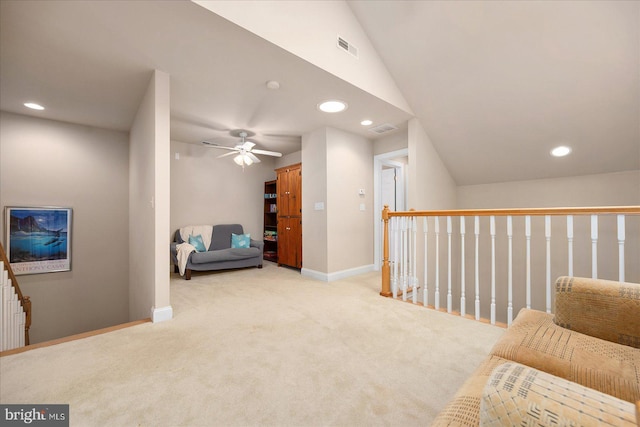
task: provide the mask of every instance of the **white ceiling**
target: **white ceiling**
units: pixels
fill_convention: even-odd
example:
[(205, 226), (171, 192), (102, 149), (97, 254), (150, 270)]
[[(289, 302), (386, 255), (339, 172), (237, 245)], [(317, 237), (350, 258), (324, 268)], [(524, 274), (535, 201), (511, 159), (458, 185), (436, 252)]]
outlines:
[[(640, 167), (640, 1), (350, 1), (349, 4), (450, 171), (459, 185), (636, 170)], [(549, 158), (549, 150), (558, 145), (570, 145), (574, 151), (568, 158)]]
[[(279, 151), (285, 154), (300, 150), (301, 135), (324, 126), (338, 127), (371, 138), (378, 136), (359, 124), (363, 117), (403, 125), (410, 115), (347, 83), (189, 1), (2, 1), (0, 6), (0, 110), (95, 126), (128, 131), (154, 68), (169, 73), (171, 77), (171, 139), (195, 144), (205, 139), (232, 145), (239, 140), (228, 135), (231, 130), (246, 129), (255, 133), (256, 148)], [(319, 102), (337, 97), (350, 100), (346, 112), (330, 115), (319, 112), (316, 107)], [(45, 111), (35, 112), (24, 107), (23, 103), (32, 99), (48, 107)], [(267, 80), (278, 80), (281, 89), (271, 90), (266, 87)]]
[[(458, 184), (472, 184), (640, 169), (640, 2), (526, 2), (352, 1), (348, 2)], [(365, 117), (402, 126), (410, 115), (246, 31), (189, 1), (23, 1), (1, 0), (0, 5), (0, 110), (125, 131), (129, 128), (154, 68), (171, 74), (171, 139), (195, 144), (204, 139), (222, 140), (233, 129), (251, 129), (260, 148), (289, 153), (300, 149), (300, 135), (323, 126), (332, 126), (373, 138), (358, 122)], [(320, 100), (336, 97), (349, 99), (349, 110), (336, 116), (317, 112), (316, 105)], [(561, 143), (574, 147), (569, 158), (551, 159), (548, 150)], [(48, 107), (43, 113), (27, 110), (21, 103), (32, 100)], [(266, 80), (278, 80), (282, 87), (275, 92), (266, 88)]]

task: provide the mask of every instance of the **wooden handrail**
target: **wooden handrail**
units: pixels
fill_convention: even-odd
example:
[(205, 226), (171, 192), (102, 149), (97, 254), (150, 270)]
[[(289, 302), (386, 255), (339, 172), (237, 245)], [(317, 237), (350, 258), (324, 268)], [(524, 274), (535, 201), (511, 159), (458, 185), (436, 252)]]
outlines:
[(496, 209), (469, 209), (451, 210), (397, 211), (399, 212), (388, 211), (388, 217), (427, 216), (505, 216), (507, 215), (518, 216), (565, 215), (617, 214), (636, 215), (640, 215), (640, 206), (612, 206), (608, 207), (568, 207), (546, 208), (518, 208)]
[(4, 263), (8, 271), (9, 277), (12, 281), (12, 285), (15, 289), (26, 317), (25, 324), (25, 345), (30, 345), (29, 336), (29, 331), (31, 324), (31, 302), (29, 296), (23, 296), (19, 286), (18, 282), (14, 273), (13, 272), (4, 248), (0, 242), (0, 258)]

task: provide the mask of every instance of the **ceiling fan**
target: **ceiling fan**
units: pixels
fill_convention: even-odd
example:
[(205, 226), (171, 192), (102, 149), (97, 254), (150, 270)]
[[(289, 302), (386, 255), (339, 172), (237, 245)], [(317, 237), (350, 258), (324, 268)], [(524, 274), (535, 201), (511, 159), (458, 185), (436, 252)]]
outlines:
[(250, 136), (249, 131), (240, 130), (238, 131), (232, 131), (231, 135), (236, 136), (241, 138), (240, 142), (233, 147), (224, 146), (210, 141), (202, 141), (203, 144), (216, 148), (231, 150), (231, 152), (218, 156), (218, 158), (235, 155), (233, 159), (235, 163), (244, 168), (245, 165), (248, 166), (254, 163), (259, 163), (260, 159), (255, 154), (265, 155), (277, 157), (282, 157), (282, 153), (258, 149), (254, 149), (256, 144), (246, 139)]

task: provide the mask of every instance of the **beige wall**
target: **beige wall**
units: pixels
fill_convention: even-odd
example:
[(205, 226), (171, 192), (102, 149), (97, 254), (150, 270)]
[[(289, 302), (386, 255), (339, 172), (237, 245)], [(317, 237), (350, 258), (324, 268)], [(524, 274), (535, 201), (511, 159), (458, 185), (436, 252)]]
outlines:
[(373, 155), (377, 155), (387, 153), (404, 149), (408, 149), (408, 129), (402, 129), (393, 132), (389, 135), (384, 136), (373, 141)]
[(131, 320), (151, 317), (155, 321), (171, 319), (169, 295), (169, 278), (166, 267), (169, 262), (169, 180), (169, 77), (166, 73), (155, 71), (151, 77), (147, 91), (139, 107), (130, 132), (130, 140), (129, 223), (130, 270), (129, 279), (129, 315)]
[[(303, 253), (303, 268), (324, 273), (328, 272), (327, 197), (327, 130), (323, 128), (302, 136), (302, 213)], [(320, 202), (324, 204), (324, 210), (314, 210), (315, 204)]]
[(293, 164), (302, 163), (302, 151), (297, 151), (292, 153), (291, 153), (280, 158), (275, 158), (275, 168), (280, 168), (288, 166)]
[(552, 207), (601, 206), (634, 205), (640, 204), (640, 171), (629, 171), (616, 173), (580, 176), (552, 179), (546, 179), (489, 184), (462, 186), (458, 187), (457, 200), (459, 209), (468, 208)]
[(264, 182), (275, 179), (275, 160), (271, 157), (261, 155), (261, 162), (243, 169), (234, 163), (232, 157), (216, 158), (224, 152), (213, 148), (199, 145), (171, 141), (171, 239), (175, 230), (186, 225), (237, 223), (242, 224), (245, 232), (250, 233), (253, 239), (262, 240), (263, 228)]
[(440, 209), (456, 209), (456, 184), (433, 146), (429, 137), (417, 119), (410, 119), (408, 129), (409, 167), (409, 178), (408, 207), (419, 210)]
[[(373, 156), (372, 142), (365, 138), (333, 128), (323, 128), (302, 136), (303, 214), (303, 274), (329, 281), (354, 272), (371, 268), (373, 263)], [(315, 209), (318, 203), (323, 203), (323, 209)], [(362, 196), (357, 193), (361, 188), (366, 193)], [(359, 210), (362, 203), (364, 210)]]
[[(18, 115), (2, 112), (0, 116), (0, 205), (4, 206), (60, 206), (73, 208), (72, 240), (71, 245), (72, 271), (18, 276), (18, 281), (24, 294), (30, 296), (33, 304), (33, 322), (30, 335), (32, 343), (36, 343), (101, 328), (128, 321), (128, 177), (128, 135), (125, 133)], [(4, 244), (4, 221), (0, 227)]]
[[(327, 128), (327, 208), (328, 274), (373, 265), (373, 150), (371, 140), (333, 128)], [(365, 191), (364, 195), (357, 194), (361, 188)], [(359, 208), (364, 205), (364, 211)]]

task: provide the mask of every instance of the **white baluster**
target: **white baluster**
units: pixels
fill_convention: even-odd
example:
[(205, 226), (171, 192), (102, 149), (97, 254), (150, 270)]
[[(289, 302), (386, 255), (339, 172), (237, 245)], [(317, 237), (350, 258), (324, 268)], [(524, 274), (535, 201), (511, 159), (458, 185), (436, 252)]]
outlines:
[(507, 226), (508, 248), (508, 296), (507, 319), (507, 323), (509, 327), (512, 323), (513, 315), (513, 306), (512, 302), (513, 296), (513, 266), (512, 245), (513, 233), (512, 220), (512, 216), (508, 215), (507, 218)]
[(465, 216), (460, 216), (460, 223), (461, 245), (461, 281), (460, 286), (461, 286), (460, 309), (460, 315), (464, 317), (466, 313), (465, 282), (465, 220)]
[(397, 298), (398, 294), (398, 272), (399, 264), (398, 266), (399, 258), (399, 225), (400, 217), (391, 217), (391, 227), (392, 231), (394, 248), (393, 255), (393, 273), (392, 288), (393, 298)]
[(447, 302), (447, 312), (451, 314), (452, 308), (452, 229), (451, 218), (449, 215), (447, 218), (448, 250), (448, 279)]
[(526, 308), (531, 310), (531, 216), (527, 215), (525, 218), (525, 228), (526, 250)]
[(573, 277), (573, 240), (574, 236), (573, 225), (573, 215), (568, 215), (566, 219), (567, 221), (567, 230), (568, 252), (568, 276)]
[(597, 254), (598, 232), (598, 215), (591, 215), (591, 229), (592, 251), (592, 278), (598, 278), (598, 258)]
[(439, 223), (439, 217), (435, 217), (434, 229), (436, 238), (435, 255), (435, 297), (434, 295), (435, 303), (435, 308), (436, 310), (440, 308), (440, 294), (439, 289), (440, 285), (439, 278)]
[(4, 341), (7, 331), (7, 326), (4, 317), (5, 308), (4, 297), (4, 290), (7, 273), (4, 269), (4, 264), (0, 260), (0, 351), (5, 351), (5, 345)]
[(495, 324), (496, 320), (496, 279), (495, 264), (496, 260), (495, 253), (495, 241), (496, 233), (495, 220), (495, 216), (490, 216), (490, 224), (491, 246), (491, 324)]
[(625, 216), (621, 214), (617, 216), (617, 231), (619, 250), (619, 281), (624, 283), (625, 279), (625, 259), (624, 255), (625, 233)]
[(412, 233), (412, 251), (413, 261), (411, 278), (412, 284), (412, 301), (415, 305), (417, 302), (418, 293), (417, 264), (417, 217), (411, 217)]
[(408, 252), (407, 229), (407, 224), (408, 220), (407, 217), (402, 217), (403, 221), (402, 222), (402, 268), (402, 298), (405, 302), (407, 298), (407, 278), (408, 274), (407, 269), (408, 257), (407, 250)]
[(475, 319), (480, 321), (480, 308), (479, 285), (479, 235), (480, 231), (479, 224), (479, 217), (475, 216), (474, 222), (475, 242)]
[(551, 218), (548, 214), (545, 217), (545, 227), (546, 249), (546, 312), (551, 314)]
[(21, 308), (20, 312), (19, 323), (19, 342), (18, 346), (23, 348), (26, 344), (25, 343), (25, 338), (26, 318), (26, 313)]
[(423, 218), (424, 248), (424, 283), (423, 302), (423, 306), (426, 307), (428, 306), (428, 238), (428, 219), (425, 215)]

